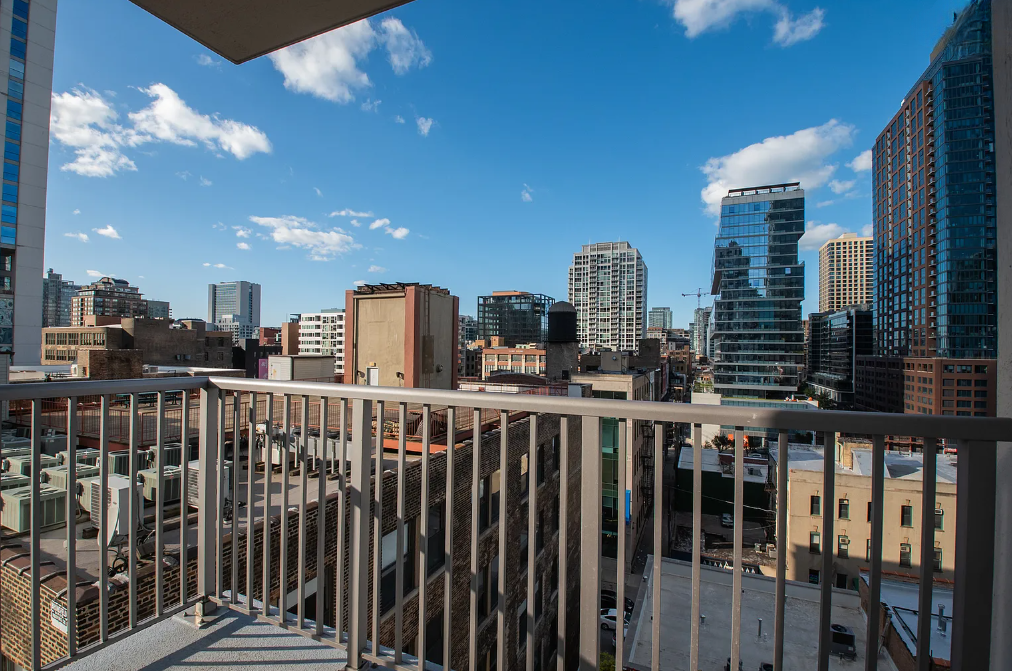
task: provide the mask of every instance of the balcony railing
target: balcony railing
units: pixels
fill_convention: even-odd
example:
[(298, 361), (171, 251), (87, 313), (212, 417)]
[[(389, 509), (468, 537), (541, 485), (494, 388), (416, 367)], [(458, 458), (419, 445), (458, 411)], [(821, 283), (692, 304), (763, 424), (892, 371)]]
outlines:
[[(42, 550), (43, 512), (40, 478), (32, 477), (28, 550), (4, 545), (4, 576), (28, 576), (30, 636), (4, 643), (7, 655), (25, 667), (58, 666), (115, 642), (139, 628), (190, 607), (203, 617), (215, 608), (233, 608), (346, 651), (349, 667), (425, 668), (416, 657), (441, 658), (443, 667), (479, 669), (479, 644), (494, 626), (496, 669), (565, 668), (598, 669), (602, 578), (602, 418), (618, 420), (617, 480), (626, 482), (628, 422), (644, 423), (653, 463), (664, 464), (666, 424), (689, 425), (696, 456), (701, 453), (703, 425), (734, 426), (735, 445), (743, 446), (746, 428), (771, 430), (778, 439), (774, 669), (784, 669), (787, 544), (788, 434), (815, 431), (824, 443), (821, 536), (826, 541), (819, 598), (817, 669), (829, 670), (832, 640), (835, 451), (838, 432), (871, 435), (873, 447), (869, 604), (879, 604), (882, 581), (883, 496), (886, 434), (920, 436), (926, 455), (934, 455), (940, 439), (958, 447), (957, 550), (951, 657), (956, 668), (983, 668), (976, 656), (989, 645), (995, 486), (996, 441), (1012, 440), (1012, 420), (734, 407), (272, 381), (214, 377), (8, 385), (0, 387), (0, 401), (29, 403), (33, 474), (41, 473), (42, 429), (63, 400), (67, 447), (69, 464), (76, 463), (83, 397), (98, 397), (99, 491), (108, 490), (112, 400), (128, 395), (129, 482), (135, 482), (140, 463), (140, 395), (155, 394), (155, 444), (160, 453), (170, 428), (183, 437), (179, 519), (168, 523), (165, 459), (157, 459), (153, 520), (146, 520), (139, 497), (127, 496), (125, 519), (110, 517), (111, 498), (98, 497), (100, 552), (93, 586), (78, 578), (77, 497), (67, 495), (66, 554), (56, 562)], [(733, 567), (729, 648), (731, 669), (742, 659), (744, 449), (734, 451)], [(700, 669), (702, 489), (702, 458), (692, 459), (692, 545), (689, 668)], [(924, 458), (919, 601), (921, 613), (932, 611), (936, 459)], [(557, 553), (556, 636), (535, 660), (534, 632), (546, 629), (541, 597), (556, 587), (536, 580), (546, 547)], [(662, 561), (652, 562), (652, 610), (638, 619), (651, 629), (651, 667), (661, 669), (661, 619), (685, 617), (684, 612), (662, 612)], [(478, 436), (433, 442), (434, 413), (459, 432), (458, 415), (472, 414)], [(865, 670), (878, 669), (880, 608), (868, 607)], [(628, 548), (625, 533), (617, 533), (616, 604), (625, 604)], [(929, 669), (933, 620), (923, 616), (917, 623), (917, 669)], [(654, 558), (663, 556), (664, 495), (651, 499)], [(494, 539), (483, 532), (493, 523), (486, 473), (503, 473), (495, 508), (500, 527)], [(520, 580), (526, 599), (525, 627), (507, 609), (507, 592)], [(500, 560), (491, 613), (488, 582), (478, 558), (498, 553)], [(427, 644), (427, 626), (442, 612), (442, 650)], [(126, 548), (110, 561), (111, 524), (121, 523)], [(526, 654), (519, 661), (506, 640), (514, 631), (526, 637)], [(452, 596), (455, 579), (471, 585), (463, 603)], [(649, 474), (655, 492), (664, 491), (664, 467)], [(165, 407), (167, 395), (183, 391), (176, 416)], [(469, 527), (462, 536), (451, 525), (470, 508)], [(628, 660), (627, 641), (616, 635), (616, 659)], [(190, 459), (197, 450), (196, 493), (190, 489)], [(558, 514), (556, 529), (542, 527), (545, 510)], [(627, 498), (618, 495), (617, 520), (627, 519)], [(552, 475), (547, 478), (541, 450), (552, 450)], [(315, 610), (306, 609), (309, 582), (316, 584)], [(421, 427), (420, 440), (408, 449), (411, 426)], [(68, 492), (76, 492), (76, 470), (68, 469)], [(110, 579), (110, 565), (120, 562), (123, 572)], [(421, 419), (409, 422), (409, 410), (421, 407)], [(409, 525), (417, 524), (417, 542), (409, 542)], [(486, 430), (488, 414), (498, 417), (498, 426)], [(195, 516), (186, 503), (195, 495)]]

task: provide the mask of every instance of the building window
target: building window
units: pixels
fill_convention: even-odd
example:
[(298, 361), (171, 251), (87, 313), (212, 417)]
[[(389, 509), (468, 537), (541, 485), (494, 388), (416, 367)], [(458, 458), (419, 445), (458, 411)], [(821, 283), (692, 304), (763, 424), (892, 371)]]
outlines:
[(838, 558), (849, 558), (849, 537), (844, 535), (838, 536)]
[(819, 532), (810, 532), (810, 554), (821, 554), (820, 545), (820, 536)]
[(809, 569), (809, 574), (808, 583), (816, 585), (820, 584), (820, 574), (819, 570)]
[(843, 499), (839, 499), (838, 510), (838, 518), (842, 520), (849, 520), (849, 499), (841, 498)]
[[(975, 365), (975, 374), (987, 374), (988, 369), (988, 365)], [(983, 382), (986, 386), (986, 380), (982, 380), (977, 382)]]
[(479, 530), (484, 531), (499, 520), (500, 471), (497, 471), (481, 480), (479, 484)]
[(529, 480), (528, 476), (529, 468), (529, 455), (525, 454), (521, 455), (520, 464), (520, 490), (521, 498), (525, 497), (528, 493), (529, 487)]
[(866, 553), (865, 562), (872, 562), (872, 542), (870, 538), (866, 542)]
[(872, 516), (873, 510), (872, 503), (870, 500), (867, 505), (867, 521), (870, 522), (872, 521)]
[(544, 484), (546, 476), (546, 466), (545, 468), (546, 450), (541, 446), (537, 446), (537, 484), (540, 485)]
[(934, 516), (934, 530), (943, 530), (944, 514), (944, 509), (936, 508)]
[(560, 454), (560, 435), (555, 435), (552, 440), (553, 462), (555, 472), (559, 471), (561, 467)]
[(444, 515), (445, 511), (443, 503), (438, 503), (430, 506), (429, 511), (427, 541), (428, 574), (430, 576), (444, 566), (445, 560), (445, 532)]
[(900, 567), (908, 568), (912, 567), (911, 556), (911, 545), (907, 543), (900, 543), (900, 554), (899, 563)]
[(810, 498), (810, 514), (813, 516), (817, 516), (821, 514), (821, 497), (818, 495), (812, 495)]
[(942, 563), (942, 548), (934, 548), (933, 555), (933, 568), (934, 572), (939, 573), (943, 572)]
[(908, 527), (913, 527), (912, 518), (912, 506), (908, 505), (902, 505), (901, 508), (901, 526)]
[(520, 652), (526, 650), (527, 642), (527, 602), (526, 599), (520, 604), (516, 612), (517, 616), (518, 648)]

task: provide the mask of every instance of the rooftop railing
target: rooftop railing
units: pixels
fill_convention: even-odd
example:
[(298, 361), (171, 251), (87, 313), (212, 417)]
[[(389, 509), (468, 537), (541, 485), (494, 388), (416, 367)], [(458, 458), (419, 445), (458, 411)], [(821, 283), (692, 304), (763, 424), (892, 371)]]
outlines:
[[(832, 649), (836, 446), (838, 433), (870, 435), (873, 455), (869, 603), (881, 601), (885, 435), (919, 435), (924, 445), (919, 564), (919, 612), (932, 611), (936, 448), (940, 439), (958, 447), (958, 490), (952, 656), (954, 668), (985, 668), (979, 657), (990, 646), (990, 598), (992, 586), (995, 488), (1012, 486), (994, 479), (996, 442), (1012, 440), (1012, 420), (735, 407), (258, 380), (213, 377), (5, 385), (0, 388), (0, 401), (26, 404), (30, 410), (32, 470), (27, 551), (5, 543), (1, 562), (4, 579), (17, 575), (28, 581), (30, 636), (2, 641), (5, 655), (25, 667), (57, 666), (116, 642), (141, 627), (192, 607), (202, 617), (217, 607), (236, 609), (346, 651), (349, 667), (426, 668), (425, 658), (448, 667), (478, 669), (490, 634), (498, 669), (599, 668), (602, 584), (602, 556), (602, 418), (617, 422), (617, 482), (627, 482), (627, 464), (646, 456), (663, 465), (669, 425), (688, 425), (695, 454), (703, 448), (702, 425), (733, 426), (737, 446), (750, 428), (775, 432), (780, 450), (776, 479), (776, 565), (773, 669), (784, 669), (789, 457), (788, 434), (815, 431), (824, 447), (821, 534), (828, 541), (822, 555), (816, 668), (828, 671)], [(127, 397), (128, 482), (136, 482), (140, 465), (141, 395), (154, 394), (154, 445), (161, 451), (171, 415), (184, 437), (178, 515), (167, 503), (166, 459), (157, 459), (151, 518), (139, 496), (127, 496), (125, 517), (110, 517), (110, 496), (91, 503), (98, 516), (98, 565), (81, 572), (76, 469), (67, 470), (65, 555), (43, 552), (44, 523), (40, 477), (43, 413), (57, 398), (78, 411), (64, 413), (68, 462), (75, 465), (84, 409), (77, 399), (98, 398), (99, 491), (106, 492), (113, 475), (108, 457), (114, 399)], [(734, 450), (733, 571), (728, 655), (732, 669), (742, 660), (742, 592), (745, 449)], [(694, 458), (692, 470), (692, 547), (689, 668), (700, 669), (702, 458)], [(652, 612), (638, 616), (651, 627), (651, 669), (661, 669), (661, 621), (685, 613), (662, 611), (662, 561), (651, 563)], [(864, 668), (878, 669), (881, 624), (878, 607), (868, 608)], [(635, 548), (618, 532), (614, 603), (625, 604), (628, 561)], [(643, 498), (652, 516), (653, 556), (664, 556), (664, 495)], [(468, 413), (485, 433), (434, 445), (432, 426), (459, 427)], [(500, 471), (498, 531), (494, 542), (483, 527), (491, 518), (486, 473)], [(930, 668), (931, 617), (918, 619), (916, 667)], [(499, 553), (497, 584), (489, 589), (481, 558)], [(427, 641), (428, 624), (442, 617), (441, 650)], [(664, 468), (647, 469), (654, 493), (664, 491)], [(507, 593), (519, 590), (527, 610), (508, 612)], [(407, 444), (412, 426), (422, 433), (409, 465)], [(616, 635), (616, 660), (628, 660), (628, 642)], [(453, 598), (455, 580), (468, 585), (467, 600)], [(618, 520), (627, 518), (626, 496), (617, 496)], [(557, 562), (550, 572), (541, 553), (547, 546)], [(541, 518), (545, 509), (559, 516), (554, 529)], [(554, 450), (550, 468), (542, 464), (542, 450)], [(181, 402), (172, 416), (165, 400), (174, 396)], [(467, 518), (467, 530), (461, 535), (452, 521)], [(409, 421), (408, 407), (421, 407), (421, 417)], [(195, 492), (191, 489), (191, 457), (196, 460)], [(642, 445), (627, 444), (632, 435), (644, 436)], [(633, 422), (652, 429), (627, 432)]]

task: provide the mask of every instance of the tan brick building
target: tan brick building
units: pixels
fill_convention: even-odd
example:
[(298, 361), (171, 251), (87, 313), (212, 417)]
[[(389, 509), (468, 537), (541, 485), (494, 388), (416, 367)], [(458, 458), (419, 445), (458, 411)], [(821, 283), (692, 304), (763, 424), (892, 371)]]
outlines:
[(546, 350), (538, 347), (495, 347), (482, 350), (479, 355), (481, 362), (481, 379), (487, 379), (493, 374), (502, 372), (519, 373), (542, 376), (546, 375)]
[(826, 241), (819, 250), (819, 312), (833, 312), (855, 305), (871, 305), (873, 299), (874, 277), (873, 273), (874, 237), (863, 237), (853, 233), (845, 233), (841, 237)]

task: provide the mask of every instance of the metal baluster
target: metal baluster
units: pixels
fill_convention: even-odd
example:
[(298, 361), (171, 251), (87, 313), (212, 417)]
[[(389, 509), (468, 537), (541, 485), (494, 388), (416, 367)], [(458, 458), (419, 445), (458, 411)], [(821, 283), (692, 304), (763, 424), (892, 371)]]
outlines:
[[(569, 471), (569, 416), (560, 416), (560, 462), (559, 466), (560, 476), (559, 511), (559, 591), (556, 665), (557, 671), (565, 671), (566, 639), (568, 604), (568, 539)], [(471, 669), (477, 668), (472, 664)]]
[[(339, 428), (338, 461), (339, 485), (338, 489), (337, 552), (335, 591), (335, 624), (337, 643), (341, 643), (344, 630), (343, 626), (344, 612), (343, 602), (346, 535), (345, 513), (348, 494), (348, 468), (347, 455), (348, 423), (352, 421), (347, 399), (341, 399), (339, 407)], [(349, 636), (349, 652), (352, 641)]]
[(100, 469), (99, 482), (100, 486), (99, 503), (100, 514), (99, 527), (99, 589), (100, 611), (100, 640), (104, 643), (108, 638), (108, 608), (109, 604), (108, 575), (108, 487), (109, 465), (109, 405), (110, 399), (108, 395), (102, 395), (100, 403), (100, 435), (99, 439), (100, 453)]
[(73, 658), (76, 654), (77, 642), (76, 619), (76, 573), (77, 507), (77, 446), (78, 436), (77, 407), (77, 397), (69, 397), (67, 401), (68, 412), (67, 421), (67, 439), (68, 465), (66, 502), (67, 506), (66, 518), (67, 538), (67, 563), (66, 578), (67, 582), (66, 595), (68, 619), (67, 624), (67, 633), (68, 657)]
[(198, 491), (198, 561), (197, 594), (200, 599), (196, 611), (198, 620), (214, 610), (215, 604), (210, 598), (216, 590), (216, 565), (220, 565), (221, 546), (218, 531), (221, 515), (219, 484), (217, 472), (222, 446), (220, 440), (220, 419), (224, 413), (223, 397), (218, 389), (205, 388), (200, 390), (200, 407)]
[(868, 626), (865, 671), (878, 671), (878, 653), (880, 633), (882, 554), (882, 537), (884, 518), (884, 504), (885, 444), (883, 435), (873, 435), (872, 490), (871, 552), (871, 562), (869, 579)]
[(406, 403), (399, 403), (397, 495), (396, 507), (397, 523), (396, 531), (395, 596), (395, 642), (394, 659), (397, 664), (402, 663), (403, 633), (404, 556), (405, 493), (406, 481)]
[(298, 516), (299, 541), (298, 550), (298, 575), (297, 592), (298, 596), (297, 613), (297, 627), (303, 630), (305, 623), (305, 585), (307, 550), (307, 537), (308, 533), (306, 524), (309, 456), (309, 397), (304, 395), (301, 404), (301, 445), (299, 450), (300, 476), (300, 504)]
[(734, 435), (734, 494), (733, 565), (731, 627), (731, 668), (736, 670), (740, 661), (742, 575), (743, 517), (744, 473), (744, 434), (743, 427), (736, 427)]
[(370, 400), (354, 399), (352, 403), (352, 420), (354, 424), (351, 437), (350, 465), (352, 482), (349, 489), (351, 512), (350, 570), (348, 627), (347, 666), (352, 669), (363, 669), (363, 654), (366, 644), (368, 611), (369, 521), (370, 500), (369, 495), (369, 472), (372, 405)]
[(284, 447), (282, 454), (282, 504), (280, 518), (281, 529), (279, 581), (279, 621), (284, 624), (287, 620), (288, 564), (289, 518), (289, 481), (290, 459), (291, 413), (291, 396), (285, 393), (283, 406), (284, 418), (283, 417)]
[(535, 590), (537, 553), (536, 548), (537, 483), (536, 476), (536, 460), (538, 448), (537, 413), (529, 416), (529, 435), (528, 470), (527, 474), (528, 502), (527, 529), (528, 539), (526, 560), (527, 564), (526, 659), (526, 671), (533, 671), (534, 661)]
[(619, 504), (617, 538), (618, 542), (617, 555), (616, 586), (616, 611), (618, 615), (616, 620), (615, 637), (616, 641), (615, 660), (616, 668), (622, 668), (625, 651), (624, 630), (621, 636), (618, 630), (620, 618), (624, 626), (625, 608), (625, 587), (626, 545), (625, 522), (628, 511), (628, 505), (625, 494), (627, 478), (627, 464), (628, 444), (627, 433), (630, 425), (626, 419), (619, 419), (618, 426), (618, 494)]
[(444, 541), (444, 593), (443, 616), (443, 668), (451, 669), (451, 627), (452, 623), (451, 602), (453, 573), (452, 566), (453, 542), (452, 525), (455, 458), (456, 412), (454, 407), (447, 407), (446, 477), (444, 502), (445, 508), (443, 525)]
[(505, 603), (506, 575), (508, 567), (506, 559), (508, 528), (507, 519), (510, 510), (508, 492), (508, 439), (509, 419), (507, 411), (500, 411), (500, 453), (499, 457), (500, 477), (500, 500), (498, 526), (499, 571), (497, 586), (498, 595), (497, 612), (497, 637), (496, 641), (497, 669), (506, 669), (505, 624)]
[(271, 510), (274, 440), (274, 395), (268, 393), (266, 411), (267, 415), (264, 442), (264, 468), (263, 507), (264, 511), (263, 536), (263, 584), (262, 597), (264, 614), (270, 616), (271, 571), (272, 565), (271, 540), (272, 536), (271, 527)]
[(383, 432), (383, 424), (385, 408), (383, 401), (376, 401), (376, 421), (375, 440), (373, 452), (373, 466), (374, 474), (372, 515), (373, 519), (373, 541), (372, 564), (373, 587), (372, 596), (372, 653), (377, 656), (380, 654), (379, 643), (379, 623), (381, 615), (381, 583), (382, 551), (383, 479), (383, 452), (382, 448)]
[[(249, 419), (247, 437), (247, 490), (246, 521), (246, 571), (245, 576), (247, 613), (251, 615), (254, 611), (254, 528), (255, 519), (254, 502), (254, 484), (257, 426), (256, 422), (257, 392), (250, 392)], [(265, 527), (264, 540), (270, 540)]]
[(834, 563), (832, 549), (834, 534), (835, 474), (835, 454), (836, 436), (835, 432), (824, 432), (824, 493), (825, 503), (823, 507), (822, 558), (820, 615), (819, 660), (819, 671), (828, 671), (831, 646), (831, 618), (833, 571)]
[(692, 425), (693, 437), (693, 457), (692, 554), (690, 645), (690, 669), (699, 669), (699, 645), (701, 606), (700, 608), (701, 590), (701, 565), (700, 561), (702, 528), (702, 425), (697, 423)]
[(425, 662), (427, 646), (426, 636), (427, 612), (428, 543), (429, 529), (428, 523), (430, 494), (429, 489), (429, 474), (431, 442), (431, 409), (429, 404), (424, 404), (422, 418), (422, 430), (421, 489), (419, 551), (415, 553), (418, 558), (418, 630), (417, 635), (418, 667), (419, 671), (425, 671)]
[(129, 628), (133, 629), (137, 623), (137, 607), (138, 597), (137, 592), (136, 553), (138, 546), (137, 529), (139, 525), (139, 518), (143, 511), (138, 511), (139, 506), (143, 508), (137, 493), (138, 449), (138, 393), (131, 393), (130, 398), (129, 459), (129, 472), (128, 521), (129, 525), (128, 540), (129, 613)]
[(238, 596), (239, 578), (238, 530), (239, 508), (239, 473), (242, 467), (241, 450), (241, 392), (237, 391), (233, 395), (233, 452), (232, 456), (231, 489), (233, 501), (232, 514), (230, 525), (231, 569), (230, 583), (231, 589), (231, 605), (239, 604)]
[(653, 612), (652, 627), (652, 668), (656, 671), (660, 670), (660, 640), (662, 561), (663, 557), (662, 538), (663, 528), (662, 524), (663, 512), (663, 444), (664, 424), (654, 423), (654, 501), (654, 547), (652, 608)]
[(31, 657), (33, 670), (42, 668), (41, 659), (41, 577), (40, 573), (41, 555), (41, 547), (40, 538), (42, 522), (41, 487), (41, 447), (42, 399), (32, 399), (31, 451), (31, 492), (30, 555), (31, 581), (30, 591), (31, 627)]
[(600, 668), (599, 649), (599, 619), (600, 599), (601, 514), (602, 510), (600, 418), (595, 416), (582, 416), (582, 436), (581, 509), (584, 513), (581, 519), (581, 544), (580, 609), (590, 617), (580, 617), (580, 658), (579, 667), (581, 671), (595, 671)]
[(778, 438), (777, 487), (777, 517), (776, 538), (777, 556), (774, 637), (774, 671), (783, 671), (785, 629), (784, 625), (785, 619), (787, 544), (788, 505), (787, 498), (789, 471), (789, 460), (788, 435), (787, 431), (780, 431)]
[(190, 446), (189, 439), (189, 406), (190, 394), (189, 390), (181, 391), (181, 488), (179, 558), (179, 569), (180, 583), (179, 587), (180, 605), (184, 605), (188, 599), (187, 589), (188, 557), (189, 475)]
[[(472, 441), (471, 455), (472, 461), (472, 484), (470, 554), (470, 571), (471, 575), (470, 592), (470, 600), (468, 632), (468, 669), (477, 670), (477, 583), (479, 570), (478, 551), (480, 502), (479, 494), (481, 475), (481, 410), (476, 407), (473, 411)], [(485, 590), (489, 589), (489, 585), (484, 585)]]
[[(210, 463), (215, 470), (215, 480), (217, 484), (216, 537), (215, 554), (219, 556), (220, 560), (215, 562), (216, 566), (216, 596), (221, 601), (224, 587), (223, 569), (224, 563), (224, 517), (225, 503), (229, 494), (226, 490), (224, 469), (225, 455), (225, 429), (227, 410), (227, 393), (219, 391), (217, 426), (218, 435), (217, 446), (218, 453), (215, 460)], [(231, 504), (234, 509), (235, 499), (235, 492), (231, 491)], [(237, 468), (233, 453), (232, 469)]]
[(929, 671), (933, 667), (931, 651), (931, 637), (933, 625), (930, 614), (933, 609), (933, 570), (935, 527), (936, 476), (937, 442), (936, 438), (924, 438), (923, 452), (922, 489), (921, 555), (919, 597), (919, 613), (925, 615), (918, 618), (916, 649), (916, 667), (918, 671)]
[(315, 616), (316, 624), (315, 632), (318, 637), (323, 635), (325, 591), (325, 581), (324, 577), (325, 559), (326, 516), (327, 500), (326, 488), (327, 478), (327, 460), (329, 399), (321, 396), (320, 403), (320, 433), (318, 445), (317, 474), (318, 478), (317, 521), (317, 542), (316, 573), (317, 577), (316, 610)]
[(155, 498), (155, 530), (156, 550), (155, 567), (156, 587), (156, 615), (161, 616), (164, 610), (164, 594), (163, 539), (164, 509), (165, 503), (164, 488), (165, 484), (164, 477), (165, 450), (164, 431), (165, 392), (160, 390), (157, 394), (156, 439), (157, 458), (156, 467), (156, 478), (157, 488)]

